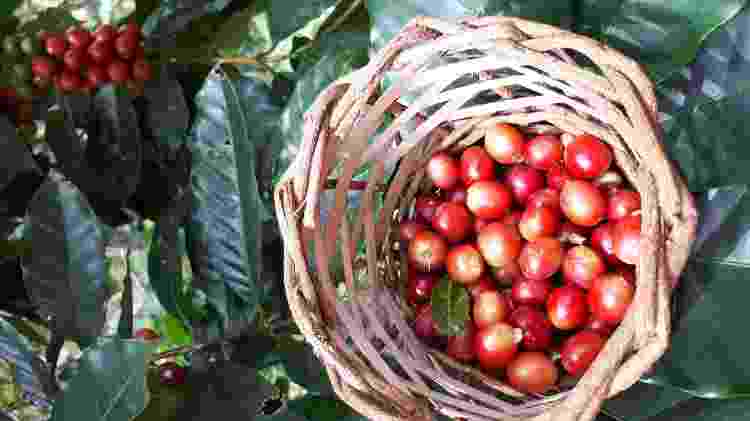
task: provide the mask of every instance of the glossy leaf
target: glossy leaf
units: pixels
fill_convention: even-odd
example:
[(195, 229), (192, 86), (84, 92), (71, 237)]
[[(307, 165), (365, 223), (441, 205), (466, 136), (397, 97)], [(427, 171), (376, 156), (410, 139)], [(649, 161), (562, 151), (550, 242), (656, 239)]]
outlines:
[(239, 328), (252, 322), (261, 297), (258, 285), (261, 261), (260, 257), (260, 223), (267, 214), (263, 207), (257, 185), (255, 168), (256, 148), (266, 141), (261, 130), (251, 130), (251, 123), (262, 116), (247, 113), (240, 95), (243, 86), (216, 74), (209, 78), (196, 100), (200, 110), (190, 138), (193, 155), (192, 195), (192, 212), (187, 233), (187, 245), (195, 277), (193, 285), (204, 292), (213, 311), (219, 317), (221, 329), (228, 329), (230, 323)]
[(189, 395), (177, 412), (177, 419), (183, 420), (188, 419), (198, 421), (214, 421), (219, 413), (223, 419), (236, 420), (253, 419), (265, 401), (271, 398), (274, 392), (273, 387), (258, 375), (256, 371), (245, 366), (229, 361), (218, 361), (207, 372), (192, 372), (190, 380), (193, 386)]
[(204, 15), (217, 13), (224, 9), (230, 2), (230, 0), (161, 0), (157, 9), (153, 11), (143, 24), (143, 29), (144, 33), (155, 39), (163, 39), (172, 36), (185, 28), (193, 20)]
[(418, 16), (431, 16), (448, 18), (466, 16), (486, 16), (499, 15), (518, 16), (560, 26), (567, 26), (572, 22), (574, 10), (573, 1), (567, 0), (554, 1), (534, 0), (407, 0), (400, 1), (384, 0), (371, 0), (367, 2), (368, 10), (373, 24), (371, 40), (376, 48), (381, 48), (400, 31), (402, 27), (412, 19)]
[(259, 421), (316, 421), (321, 420), (360, 421), (367, 420), (364, 416), (359, 415), (343, 402), (337, 399), (328, 399), (319, 397), (307, 396), (302, 398), (293, 400), (288, 402), (285, 408), (278, 413), (271, 416), (259, 417)]
[(182, 88), (169, 66), (160, 66), (159, 76), (145, 82), (141, 113), (144, 117), (142, 128), (145, 136), (151, 138), (164, 145), (175, 147), (181, 145), (188, 129), (190, 116), (188, 106)]
[(667, 2), (648, 0), (583, 0), (580, 9), (581, 14), (577, 21), (579, 31), (591, 35), (637, 59), (648, 67), (657, 81), (662, 80), (694, 60), (701, 44), (711, 32), (736, 15), (746, 4), (747, 0), (714, 0), (697, 2), (690, 0), (678, 0)]
[(0, 156), (0, 192), (11, 183), (15, 177), (21, 173), (38, 171), (38, 167), (31, 154), (24, 144), (17, 138), (16, 129), (11, 123), (6, 116), (0, 116), (0, 149), (3, 153)]
[(86, 198), (69, 182), (50, 179), (37, 191), (29, 207), (28, 219), (33, 247), (29, 258), (24, 261), (26, 286), (34, 302), (39, 306), (42, 315), (55, 317), (56, 333), (76, 340), (84, 346), (100, 335), (104, 325), (104, 305), (110, 294), (106, 281), (106, 268), (103, 238), (98, 219), (90, 207)]
[(321, 39), (320, 58), (315, 65), (311, 67), (297, 83), (294, 90), (283, 111), (280, 126), (282, 138), (272, 144), (273, 148), (269, 153), (275, 158), (274, 168), (274, 179), (281, 175), (299, 152), (302, 135), (303, 116), (320, 92), (332, 82), (367, 63), (367, 47), (369, 43), (366, 33), (332, 33), (325, 36)]
[(672, 410), (663, 413), (655, 417), (649, 418), (649, 421), (713, 421), (717, 420), (726, 421), (742, 421), (746, 419), (750, 416), (750, 399), (716, 400), (708, 400), (695, 398), (681, 404)]
[(153, 241), (149, 254), (149, 276), (155, 293), (159, 301), (165, 310), (183, 323), (190, 323), (190, 310), (182, 308), (187, 285), (182, 272), (182, 259), (185, 254), (185, 234), (173, 222), (165, 218), (157, 224), (154, 232)]
[(433, 318), (440, 333), (445, 336), (457, 336), (461, 335), (470, 316), (470, 304), (469, 295), (466, 289), (461, 285), (452, 281), (447, 276), (442, 278), (432, 291), (431, 302)]
[(39, 400), (46, 400), (41, 381), (41, 378), (47, 374), (41, 371), (42, 366), (35, 355), (31, 344), (26, 337), (22, 336), (10, 322), (4, 318), (0, 316), (0, 363), (11, 364), (13, 381), (22, 389), (25, 394), (32, 396)]
[(137, 340), (107, 339), (99, 339), (96, 344), (85, 350), (79, 362), (80, 367), (77, 374), (71, 381), (68, 387), (54, 405), (51, 421), (65, 421), (74, 419), (124, 421), (132, 419), (143, 411), (148, 404), (149, 394), (146, 382), (146, 369), (152, 346)]
[(605, 402), (602, 413), (618, 420), (631, 421), (640, 421), (656, 415), (669, 412), (677, 406), (691, 399), (692, 395), (671, 388), (639, 383), (617, 396)]

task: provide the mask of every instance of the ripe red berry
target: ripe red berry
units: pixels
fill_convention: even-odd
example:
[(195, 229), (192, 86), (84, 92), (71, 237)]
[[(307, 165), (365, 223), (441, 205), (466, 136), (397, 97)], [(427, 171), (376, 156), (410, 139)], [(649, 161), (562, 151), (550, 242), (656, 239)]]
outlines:
[(553, 164), (547, 171), (547, 182), (548, 186), (557, 190), (561, 190), (566, 182), (572, 178), (561, 164)]
[(615, 192), (609, 197), (608, 212), (608, 219), (615, 221), (624, 218), (630, 215), (634, 212), (641, 209), (641, 202), (640, 195), (637, 191), (623, 189)]
[(584, 134), (576, 137), (574, 141), (565, 146), (564, 158), (565, 166), (568, 172), (574, 177), (588, 179), (595, 178), (601, 175), (610, 167), (613, 157), (611, 150), (608, 145), (599, 139), (591, 135)]
[(641, 253), (641, 219), (640, 215), (632, 215), (621, 219), (614, 225), (613, 232), (613, 250), (618, 259), (625, 263), (633, 265), (637, 264)]
[(591, 232), (591, 246), (603, 256), (609, 264), (614, 265), (622, 263), (615, 254), (614, 243), (614, 223), (605, 223), (598, 226)]
[(431, 224), (435, 213), (437, 209), (442, 203), (440, 199), (434, 196), (418, 196), (415, 201), (415, 211), (418, 220), (427, 224)]
[(616, 325), (611, 324), (604, 321), (598, 318), (592, 314), (589, 320), (582, 329), (592, 331), (600, 335), (605, 338), (610, 336), (614, 331)]
[(505, 297), (499, 291), (487, 291), (479, 295), (474, 301), (472, 312), (473, 319), (476, 326), (480, 329), (505, 320), (510, 313), (509, 307)]
[(589, 312), (586, 294), (584, 290), (572, 285), (565, 285), (552, 291), (547, 302), (547, 313), (550, 321), (557, 329), (564, 330), (572, 330), (582, 326), (589, 320)]
[(87, 69), (87, 80), (94, 88), (99, 86), (109, 81), (109, 77), (105, 68), (98, 66), (94, 65), (90, 65)]
[(527, 393), (535, 393), (540, 394), (548, 391), (556, 385), (559, 375), (557, 367), (550, 357), (543, 353), (539, 352), (522, 352), (509, 364), (506, 370), (508, 380), (512, 386)]
[(123, 59), (129, 61), (135, 57), (136, 49), (138, 45), (139, 41), (137, 35), (125, 32), (121, 34), (115, 39), (114, 43), (114, 47), (117, 54)]
[(552, 188), (544, 188), (533, 193), (529, 198), (526, 204), (527, 208), (542, 207), (549, 207), (559, 211), (560, 209), (560, 191)]
[(120, 32), (140, 37), (141, 33), (141, 28), (137, 23), (133, 22), (130, 22), (123, 26), (122, 25)]
[(424, 304), (430, 301), (432, 290), (438, 281), (438, 277), (434, 274), (421, 272), (411, 269), (409, 272), (409, 279), (407, 289), (407, 299), (411, 305), (419, 305)]
[(51, 58), (44, 56), (36, 56), (32, 58), (32, 64), (31, 66), (33, 74), (38, 77), (45, 80), (51, 80), (57, 70), (57, 67), (55, 63)]
[(87, 55), (86, 50), (82, 49), (70, 49), (65, 52), (63, 60), (66, 69), (72, 72), (78, 72), (86, 63)]
[(506, 183), (510, 188), (517, 203), (525, 205), (531, 195), (545, 187), (545, 179), (541, 172), (526, 165), (519, 164), (512, 167), (506, 175)]
[(479, 281), (469, 286), (468, 285), (468, 290), (473, 300), (476, 301), (481, 293), (491, 291), (496, 291), (497, 286), (495, 281), (486, 275), (481, 277)]
[(98, 39), (91, 44), (90, 44), (87, 50), (88, 55), (92, 62), (99, 65), (106, 66), (112, 61), (114, 54), (111, 42), (103, 41)]
[(568, 249), (563, 260), (562, 269), (563, 275), (565, 280), (578, 286), (585, 289), (589, 289), (594, 280), (605, 273), (607, 268), (604, 259), (593, 249), (584, 245), (579, 245)]
[(522, 236), (528, 241), (534, 241), (543, 237), (551, 237), (556, 236), (560, 229), (561, 225), (561, 219), (560, 212), (554, 208), (546, 207), (528, 207), (524, 212), (519, 223), (519, 230)]
[(178, 365), (174, 362), (167, 362), (159, 365), (159, 375), (161, 383), (167, 385), (175, 386), (184, 384), (186, 377), (186, 372), (185, 368)]
[(476, 217), (484, 219), (499, 219), (506, 213), (512, 204), (512, 195), (510, 190), (502, 184), (496, 181), (478, 181), (470, 185), (467, 190), (466, 205), (469, 209)]
[(445, 264), (447, 272), (451, 280), (464, 284), (471, 284), (477, 282), (483, 276), (485, 269), (485, 263), (478, 249), (473, 244), (461, 244), (450, 249), (447, 255)]
[(522, 242), (521, 236), (515, 226), (506, 224), (501, 222), (496, 222), (485, 227), (479, 234), (477, 238), (478, 247), (487, 264), (494, 267), (502, 267), (515, 262), (521, 252)]
[(566, 182), (561, 192), (560, 199), (561, 208), (566, 217), (575, 224), (588, 227), (595, 226), (605, 218), (607, 209), (607, 202), (604, 196), (598, 187), (587, 181), (581, 180), (571, 180)]
[(113, 42), (117, 35), (117, 32), (113, 26), (109, 24), (103, 24), (97, 28), (93, 35), (96, 41)]
[(624, 317), (635, 293), (635, 287), (622, 275), (615, 273), (611, 273), (600, 276), (594, 280), (588, 294), (588, 301), (592, 314), (597, 318), (614, 325), (620, 323)]
[(93, 38), (90, 32), (84, 29), (80, 28), (74, 28), (66, 32), (67, 41), (73, 49), (84, 49), (92, 42)]
[(82, 81), (78, 74), (66, 70), (62, 73), (56, 81), (56, 84), (59, 89), (65, 92), (71, 92), (80, 90), (83, 85)]
[(489, 128), (485, 136), (485, 149), (492, 158), (499, 163), (509, 165), (523, 162), (524, 158), (524, 150), (525, 142), (523, 134), (516, 128), (509, 124), (500, 123)]
[(552, 343), (553, 337), (553, 326), (548, 319), (546, 314), (542, 311), (530, 306), (519, 306), (514, 310), (510, 316), (509, 321), (511, 325), (522, 330), (523, 334), (523, 340), (522, 344), (523, 348), (529, 351), (544, 351), (548, 349)]
[(503, 322), (499, 322), (479, 330), (475, 337), (475, 352), (480, 365), (483, 369), (492, 372), (506, 367), (516, 354), (518, 348), (518, 344), (522, 338), (521, 333), (508, 324)]
[(469, 363), (475, 359), (476, 355), (475, 356), (474, 346), (476, 331), (477, 330), (469, 320), (466, 324), (462, 335), (449, 337), (447, 342), (446, 353), (453, 358), (461, 362)]
[(603, 337), (596, 333), (591, 331), (582, 331), (566, 340), (561, 350), (561, 362), (565, 370), (573, 376), (578, 376), (583, 375), (593, 362), (598, 354), (604, 346), (606, 341)]
[(516, 261), (512, 260), (502, 266), (496, 267), (490, 267), (493, 279), (499, 284), (506, 287), (511, 286), (517, 281), (523, 279), (523, 276), (521, 272), (520, 267)]
[(45, 42), (45, 49), (49, 55), (59, 59), (62, 59), (68, 47), (68, 43), (64, 37), (59, 35), (50, 35)]
[(148, 328), (141, 328), (136, 331), (134, 337), (138, 339), (141, 339), (145, 341), (154, 341), (160, 339), (160, 335), (152, 329)]
[(466, 204), (467, 194), (467, 190), (463, 185), (459, 185), (452, 189), (445, 192), (445, 200), (448, 202), (452, 202), (462, 204)]
[(460, 161), (461, 169), (461, 174), (464, 184), (468, 186), (477, 181), (490, 180), (495, 180), (495, 162), (482, 146), (473, 146), (468, 148), (462, 153)]
[(454, 188), (460, 179), (460, 166), (458, 160), (457, 160), (447, 153), (441, 152), (432, 156), (427, 165), (426, 172), (429, 177), (432, 181), (434, 185), (442, 189), (447, 190)]
[(107, 72), (110, 80), (116, 83), (122, 83), (130, 79), (130, 66), (126, 63), (119, 60), (115, 60), (111, 62), (107, 68)]
[(436, 271), (443, 268), (448, 251), (448, 246), (446, 242), (440, 235), (428, 230), (424, 230), (417, 233), (414, 239), (409, 245), (408, 254), (410, 262), (420, 271), (425, 272)]
[(552, 283), (547, 279), (538, 280), (526, 279), (522, 279), (514, 282), (511, 293), (513, 300), (517, 303), (523, 305), (544, 305), (552, 289)]
[(414, 327), (416, 335), (425, 342), (430, 345), (438, 345), (441, 338), (435, 321), (433, 315), (431, 304), (426, 304), (418, 309), (415, 321), (415, 325)]
[(550, 135), (539, 135), (530, 140), (527, 144), (525, 150), (525, 157), (527, 165), (540, 170), (549, 170), (552, 166), (561, 163), (563, 156), (563, 146), (558, 136)]
[(419, 232), (428, 228), (424, 225), (414, 220), (405, 220), (400, 223), (399, 227), (399, 231), (400, 239), (406, 242), (412, 241), (418, 232)]
[(563, 255), (563, 250), (561, 242), (555, 238), (545, 237), (526, 243), (524, 246), (519, 257), (518, 263), (524, 276), (529, 279), (538, 280), (546, 279), (554, 275), (559, 269), (562, 263)]
[(463, 205), (451, 202), (440, 205), (436, 210), (432, 222), (433, 229), (444, 237), (450, 242), (456, 243), (465, 239), (473, 230), (473, 219), (471, 214), (467, 208)]

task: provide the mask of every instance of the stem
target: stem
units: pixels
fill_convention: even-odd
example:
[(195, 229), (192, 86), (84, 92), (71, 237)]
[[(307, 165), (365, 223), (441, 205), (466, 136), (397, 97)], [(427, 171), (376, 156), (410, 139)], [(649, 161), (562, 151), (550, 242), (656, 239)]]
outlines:
[(161, 360), (181, 355), (188, 354), (199, 351), (208, 345), (202, 344), (196, 344), (194, 345), (190, 345), (178, 347), (170, 350), (159, 353), (153, 356), (150, 361), (153, 364)]
[(126, 267), (126, 275), (124, 281), (124, 288), (121, 303), (122, 311), (119, 326), (120, 336), (127, 338), (133, 338), (133, 321), (134, 317), (133, 310), (133, 298), (132, 283), (130, 267), (130, 248), (126, 248), (126, 253), (125, 259)]

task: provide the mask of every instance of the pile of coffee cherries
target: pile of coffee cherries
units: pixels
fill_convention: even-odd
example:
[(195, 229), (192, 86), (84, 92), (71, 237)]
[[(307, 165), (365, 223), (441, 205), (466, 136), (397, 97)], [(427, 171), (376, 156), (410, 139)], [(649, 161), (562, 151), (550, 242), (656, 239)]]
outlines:
[(129, 82), (142, 82), (152, 78), (152, 69), (145, 57), (140, 26), (134, 23), (129, 23), (118, 29), (109, 24), (102, 24), (93, 33), (79, 27), (70, 27), (64, 34), (44, 33), (39, 35), (42, 53), (33, 57), (31, 61), (31, 72), (35, 86), (45, 87), (52, 83), (59, 90), (65, 92), (90, 92), (105, 83), (125, 84)]
[[(499, 123), (488, 130), (483, 145), (470, 146), (457, 155), (441, 152), (431, 157), (425, 169), (435, 189), (416, 198), (412, 217), (401, 221), (399, 235), (409, 257), (407, 299), (416, 308), (415, 331), (420, 338), (461, 362), (476, 365), (485, 373), (505, 380), (518, 390), (529, 393), (543, 393), (555, 389), (564, 372), (573, 377), (583, 375), (616, 327), (623, 319), (635, 293), (635, 268), (640, 252), (640, 197), (614, 166), (612, 149), (600, 139), (587, 134), (576, 136), (570, 134), (525, 136), (516, 126)], [(471, 298), (471, 316), (461, 336), (440, 337), (430, 301), (433, 288), (443, 276), (466, 288)]]

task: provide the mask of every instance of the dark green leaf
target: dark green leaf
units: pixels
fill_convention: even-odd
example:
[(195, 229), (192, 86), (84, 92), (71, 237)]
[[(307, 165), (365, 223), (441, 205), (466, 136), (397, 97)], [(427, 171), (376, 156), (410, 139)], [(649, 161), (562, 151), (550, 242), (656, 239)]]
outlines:
[(11, 123), (6, 116), (0, 116), (0, 150), (2, 150), (0, 157), (0, 191), (9, 185), (18, 174), (28, 172), (37, 172), (38, 168), (31, 154), (24, 144), (16, 137), (16, 129)]
[[(90, 131), (87, 149), (87, 157), (91, 167), (101, 175), (106, 174), (112, 178), (106, 187), (110, 189), (117, 188), (117, 198), (127, 198), (134, 192), (139, 180), (142, 157), (141, 144), (141, 139), (137, 116), (131, 98), (126, 89), (107, 85), (99, 89), (93, 100), (93, 110), (96, 121), (93, 126), (89, 126)], [(101, 158), (110, 156), (110, 160)]]
[(9, 0), (3, 1), (0, 5), (0, 16), (5, 16), (12, 15), (15, 9), (21, 4), (23, 0)]
[(381, 48), (397, 34), (406, 23), (413, 18), (419, 16), (431, 16), (448, 18), (466, 16), (486, 16), (499, 15), (518, 16), (560, 26), (569, 26), (573, 19), (573, 1), (567, 0), (550, 1), (540, 0), (410, 0), (397, 1), (386, 0), (369, 0), (367, 4), (373, 26), (372, 31), (372, 39), (376, 48)]
[(287, 168), (298, 152), (302, 137), (303, 116), (320, 92), (332, 82), (366, 63), (368, 59), (367, 50), (369, 43), (368, 33), (330, 33), (321, 38), (320, 45), (320, 58), (315, 65), (310, 67), (296, 85), (291, 97), (285, 107), (281, 117), (281, 138), (272, 144), (274, 149), (268, 152), (275, 158), (274, 168), (274, 178), (278, 177)]
[(161, 0), (159, 6), (145, 21), (143, 25), (143, 32), (152, 38), (159, 39), (163, 39), (172, 36), (183, 29), (193, 20), (204, 15), (217, 13), (224, 9), (230, 2), (230, 0)]
[(747, 2), (743, 0), (713, 0), (696, 2), (692, 0), (676, 0), (668, 2), (649, 0), (583, 0), (581, 7), (578, 30), (591, 35), (637, 59), (647, 66), (657, 80), (661, 80), (694, 60), (701, 44), (709, 34), (738, 13)]
[(98, 420), (125, 421), (130, 420), (139, 414), (146, 408), (149, 398), (149, 394), (146, 382), (147, 361), (151, 352), (151, 346), (136, 340), (102, 339), (93, 346), (85, 350), (79, 363), (80, 367), (76, 376), (62, 395), (56, 402), (52, 414), (51, 421), (84, 420)]
[(189, 380), (194, 386), (187, 399), (177, 413), (179, 420), (214, 421), (219, 413), (223, 419), (232, 420), (253, 420), (264, 402), (272, 397), (274, 392), (273, 386), (257, 375), (256, 371), (245, 366), (229, 361), (219, 361), (205, 372), (194, 373)]
[(321, 396), (333, 396), (334, 393), (326, 372), (324, 368), (313, 352), (312, 347), (306, 343), (294, 340), (290, 338), (281, 339), (275, 353), (279, 355), (290, 378), (294, 382), (305, 388), (308, 392)]
[(738, 334), (744, 330), (745, 296), (750, 293), (750, 288), (746, 280), (750, 274), (750, 252), (747, 246), (747, 235), (750, 230), (750, 198), (743, 193), (747, 190), (726, 188), (709, 192), (702, 201), (701, 226), (698, 236), (700, 243), (683, 274), (679, 288), (675, 294), (675, 329), (669, 350), (646, 380), (658, 384), (664, 384), (703, 398), (730, 398), (750, 395), (750, 365), (743, 356), (748, 344), (746, 335)]
[(318, 18), (319, 22), (317, 25), (322, 25), (325, 18), (333, 13), (336, 0), (309, 0), (302, 3), (294, 1), (277, 1), (269, 1), (270, 27), (270, 32), (272, 39), (277, 40), (283, 39), (307, 25)]
[(159, 76), (148, 81), (144, 85), (143, 106), (141, 111), (143, 115), (143, 126), (144, 136), (152, 138), (163, 144), (174, 148), (181, 145), (184, 141), (184, 136), (188, 130), (190, 114), (181, 86), (168, 66), (161, 66)]
[(46, 399), (42, 388), (41, 378), (48, 374), (39, 371), (41, 366), (37, 360), (29, 341), (16, 330), (13, 325), (0, 316), (0, 362), (11, 363), (15, 370), (13, 377), (16, 384), (20, 386), (24, 392), (42, 400)]
[(182, 258), (186, 255), (184, 232), (172, 221), (168, 220), (169, 215), (157, 224), (154, 232), (153, 241), (149, 254), (149, 277), (155, 293), (164, 309), (183, 323), (189, 323), (191, 319), (189, 309), (181, 308), (185, 301), (183, 297), (186, 293), (186, 281), (183, 276), (182, 269)]
[(192, 213), (187, 235), (187, 243), (195, 278), (193, 285), (205, 293), (211, 307), (219, 319), (221, 329), (228, 329), (230, 323), (238, 327), (249, 325), (254, 319), (262, 291), (258, 286), (261, 262), (259, 249), (261, 223), (266, 214), (258, 190), (255, 167), (256, 148), (265, 143), (263, 130), (250, 130), (264, 125), (254, 123), (263, 116), (247, 112), (240, 96), (246, 83), (259, 84), (254, 81), (234, 82), (221, 75), (210, 76), (196, 101), (199, 112), (190, 139), (193, 153), (192, 198)]
[(670, 388), (660, 387), (641, 383), (635, 385), (626, 391), (614, 398), (607, 401), (604, 406), (604, 413), (618, 419), (626, 421), (640, 421), (661, 413), (667, 412), (676, 406), (692, 398), (691, 395)]
[(469, 314), (470, 308), (469, 295), (466, 288), (457, 283), (452, 281), (447, 277), (443, 277), (433, 290), (431, 298), (432, 313), (439, 332), (443, 335), (448, 336), (456, 336), (461, 335), (464, 331), (466, 322), (469, 320)]
[(64, 7), (52, 7), (41, 10), (37, 4), (37, 7), (31, 7), (27, 9), (27, 13), (22, 13), (24, 19), (31, 18), (18, 29), (25, 34), (36, 34), (43, 29), (50, 32), (64, 32), (70, 26), (79, 23), (71, 14), (69, 9)]
[(100, 334), (104, 325), (104, 305), (110, 294), (106, 281), (106, 266), (103, 240), (99, 222), (81, 192), (68, 182), (49, 179), (37, 192), (30, 205), (28, 219), (33, 247), (29, 258), (25, 260), (25, 278), (27, 289), (43, 315), (54, 316), (58, 332), (68, 338), (74, 338), (84, 345), (89, 344)]
[(672, 410), (664, 412), (658, 416), (648, 419), (650, 421), (743, 421), (750, 417), (750, 399), (722, 400), (708, 400), (695, 398), (681, 404)]

